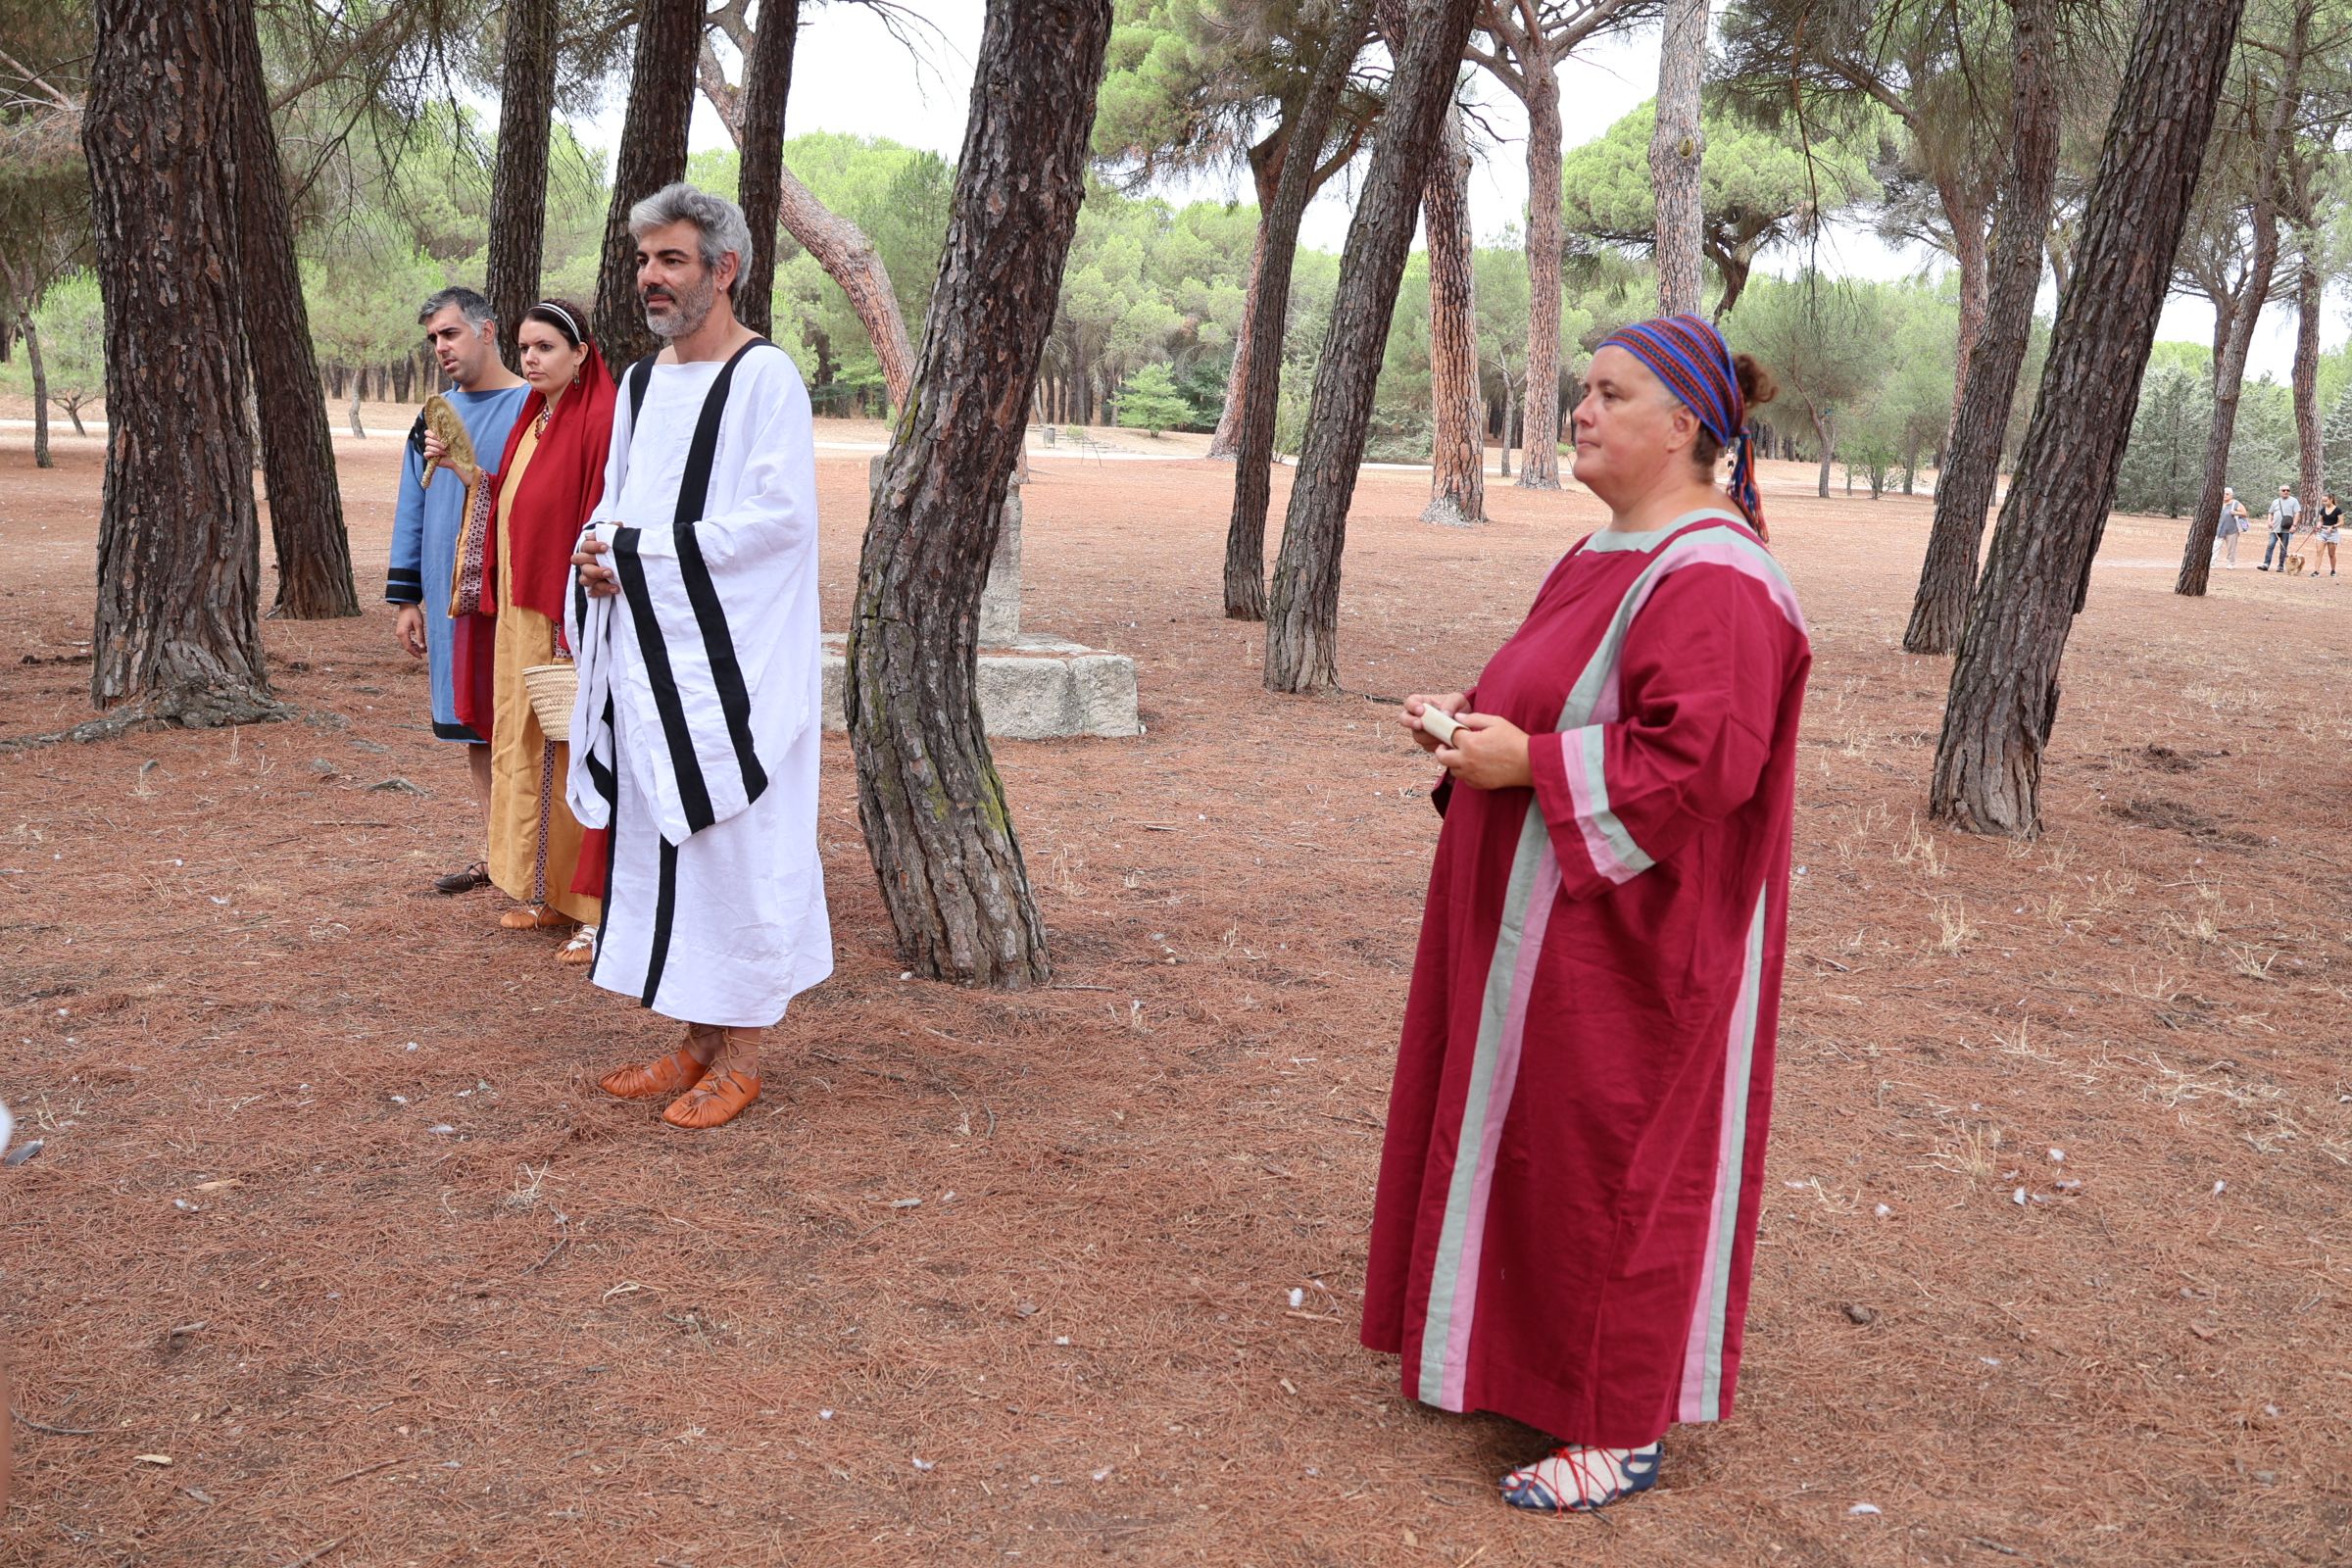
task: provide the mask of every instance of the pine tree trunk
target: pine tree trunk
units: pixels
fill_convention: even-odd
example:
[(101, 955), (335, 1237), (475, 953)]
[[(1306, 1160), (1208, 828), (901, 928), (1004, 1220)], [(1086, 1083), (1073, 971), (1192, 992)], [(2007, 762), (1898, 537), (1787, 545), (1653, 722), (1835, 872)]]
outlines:
[(318, 368), (296, 254), (260, 46), (251, 7), (242, 7), (237, 29), (235, 71), (238, 105), (238, 254), (253, 400), (269, 501), (270, 522), (278, 579), (272, 615), (308, 620), (360, 614), (328, 416), (315, 391)]
[(1834, 447), (1833, 430), (1833, 415), (1826, 411), (1816, 410), (1811, 413), (1819, 446), (1819, 467), (1817, 479), (1817, 496), (1823, 499), (1829, 499)]
[(781, 205), (782, 143), (798, 30), (800, 0), (761, 0), (754, 42), (746, 57), (741, 108), (739, 198), (754, 240), (754, 256), (748, 260), (745, 285), (738, 290), (737, 318), (762, 335), (771, 335), (777, 229)]
[(1457, 104), (1446, 109), (1424, 192), (1424, 222), (1430, 272), (1430, 339), (1433, 431), (1432, 495), (1421, 519), (1453, 526), (1484, 521), (1484, 415), (1477, 345), (1473, 240), (1468, 203), (1469, 152)]
[(632, 206), (684, 176), (688, 152), (688, 129), (696, 89), (703, 24), (703, 0), (641, 0), (627, 109), (622, 129), (598, 275), (594, 328), (604, 357), (617, 370), (659, 346), (645, 321), (636, 290), (635, 243), (627, 222)]
[(1502, 425), (1498, 445), (1498, 477), (1509, 479), (1512, 475), (1511, 454), (1514, 448), (1514, 428), (1518, 414), (1518, 383), (1508, 368), (1507, 357), (1497, 355), (1504, 395)]
[[(1249, 386), (1254, 323), (1259, 318), (1272, 215), (1271, 204), (1261, 203), (1261, 214), (1247, 275), (1242, 318), (1228, 373), (1224, 404), (1206, 455), (1211, 460), (1229, 461), (1238, 458)], [(1282, 286), (1287, 301), (1288, 278)], [(1276, 351), (1279, 358), (1280, 339), (1276, 338)], [(1262, 616), (1262, 588), (1258, 597)]]
[(95, 46), (82, 131), (91, 176), (97, 271), (104, 301), (109, 440), (100, 538), (91, 696), (101, 709), (130, 702), (149, 716), (196, 725), (273, 717), (260, 637), (258, 530), (241, 407), (246, 392), (245, 320), (238, 284), (238, 30), (247, 24), (240, 0), (96, 0)]
[(1359, 466), (1390, 324), (1424, 187), (1479, 0), (1413, 0), (1404, 47), (1397, 58), (1369, 171), (1349, 229), (1328, 329), (1316, 369), (1308, 418), (1269, 600), (1264, 680), (1272, 692), (1304, 692), (1336, 684), (1336, 622), (1347, 515)]
[(1322, 56), (1291, 133), (1295, 144), (1309, 150), (1306, 156), (1285, 159), (1260, 226), (1259, 259), (1237, 359), (1252, 368), (1246, 385), (1228, 391), (1227, 416), (1241, 411), (1235, 434), (1235, 497), (1229, 524), (1223, 582), (1224, 613), (1231, 619), (1263, 620), (1266, 609), (1264, 540), (1280, 396), (1279, 385), (1298, 227), (1314, 187), (1314, 151), (1323, 145), (1345, 87), (1357, 43), (1366, 33), (1372, 10), (1371, 0), (1349, 0), (1332, 34), (1340, 40)]
[(1701, 176), (1704, 141), (1700, 118), (1700, 87), (1708, 42), (1708, 0), (1666, 0), (1658, 90), (1649, 164), (1655, 194), (1655, 254), (1661, 315), (1700, 312), (1702, 299), (1701, 249), (1702, 217)]
[(2318, 402), (2317, 375), (2320, 357), (2324, 279), (2309, 251), (2318, 237), (2307, 232), (2300, 236), (2297, 275), (2297, 336), (2291, 375), (2299, 454), (2299, 495), (2308, 516), (2316, 518), (2325, 478), (2322, 443), (2322, 416)]
[(2038, 830), (2038, 783), (2059, 699), (2058, 672), (2080, 594), (2110, 504), (2169, 279), (2169, 266), (2191, 202), (2244, 0), (2145, 0), (2123, 79), (2133, 85), (2117, 102), (2087, 204), (2073, 284), (2060, 306), (2034, 411), (1953, 669), (1930, 798), (1933, 815), (1971, 831), (2031, 835)]
[(1937, 481), (1935, 517), (1904, 646), (1912, 654), (1944, 654), (1956, 648), (1975, 584), (1984, 523), (1997, 487), (2001, 451), (2031, 335), (2060, 152), (2060, 108), (2052, 62), (2052, 0), (2012, 0), (2013, 47), (2009, 162), (1993, 238), (1991, 295), (1984, 328), (1978, 339)]
[(1558, 489), (1559, 382), (1563, 251), (1562, 203), (1562, 129), (1555, 64), (1541, 28), (1531, 28), (1524, 49), (1528, 124), (1529, 225), (1526, 243), (1530, 288), (1530, 308), (1520, 488)]
[(497, 317), (501, 358), (510, 366), (519, 365), (517, 335), (522, 315), (539, 298), (557, 55), (558, 0), (507, 0), (503, 8), (505, 56), (490, 213), (486, 291)]
[[(760, 27), (749, 30), (745, 47), (747, 82), (741, 92), (729, 87), (714, 53), (703, 47), (697, 65), (703, 88), (740, 151), (747, 147), (747, 122), (755, 108), (765, 119), (770, 105), (754, 103), (753, 81), (769, 81), (777, 149), (773, 220), (756, 216), (750, 203), (765, 204), (765, 169), (753, 170), (748, 152), (739, 188), (757, 251), (769, 253), (758, 310), (771, 330), (776, 222), (814, 258), (847, 298), (875, 354), (893, 414), (906, 408), (912, 382), (912, 351), (895, 289), (877, 250), (856, 223), (828, 210), (780, 159), (784, 102), (789, 93), (791, 58), (775, 58), (781, 46), (764, 24), (768, 18), (763, 2)], [(793, 24), (786, 31), (797, 40), (798, 1), (788, 11), (779, 0), (774, 20)], [(738, 308), (739, 318), (747, 320), (748, 293)]]
[(32, 392), (33, 417), (33, 449), (36, 468), (47, 469), (54, 466), (49, 438), (48, 394), (45, 368), (41, 354), (38, 333), (28, 305), (19, 310), (19, 326), (24, 343)]
[(913, 381), (912, 353), (895, 290), (876, 248), (856, 224), (829, 212), (786, 167), (779, 170), (780, 216), (785, 228), (817, 262), (843, 291), (867, 333), (883, 374), (894, 416), (907, 406)]
[(2192, 518), (2175, 592), (2199, 597), (2207, 591), (2228, 462), (2250, 346), (2276, 269), (2278, 248), (2279, 185), (2300, 101), (2300, 83), (2314, 16), (2315, 0), (2297, 0), (2271, 108), (2254, 153), (2254, 184), (2249, 216), (2254, 242), (2242, 291), (2230, 322), (2230, 334), (2214, 368), (2214, 411), (2207, 442), (2199, 502)]
[(1951, 230), (1959, 296), (1954, 393), (1945, 428), (1948, 434), (1961, 420), (1971, 368), (1988, 312), (1987, 227), (1988, 212), (1955, 193), (1947, 193), (1943, 203)]
[(1004, 792), (982, 728), (976, 692), (977, 612), (1006, 490), (1083, 193), (1090, 133), (1111, 19), (1111, 0), (990, 0), (980, 47), (943, 263), (923, 342), (915, 396), (902, 414), (867, 526), (848, 647), (845, 703), (856, 758), (861, 824), (904, 964), (929, 977), (1009, 989), (1043, 982), (1049, 975), (1045, 929), (1030, 890)]

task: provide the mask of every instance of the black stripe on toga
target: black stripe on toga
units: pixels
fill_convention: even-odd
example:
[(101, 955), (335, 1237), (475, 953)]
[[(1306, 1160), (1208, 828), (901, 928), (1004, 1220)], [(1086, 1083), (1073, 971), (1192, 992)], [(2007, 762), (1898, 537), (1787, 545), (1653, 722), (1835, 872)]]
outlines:
[(689, 833), (710, 826), (715, 815), (683, 709), (660, 621), (651, 603), (644, 567), (638, 552), (641, 529), (626, 527), (616, 529), (612, 542), (612, 557), (630, 612), (664, 738), (669, 751)]
[(649, 1008), (653, 1006), (662, 981), (670, 945), (675, 909), (678, 849), (664, 838), (659, 838), (659, 880), (651, 946), (641, 1004)]

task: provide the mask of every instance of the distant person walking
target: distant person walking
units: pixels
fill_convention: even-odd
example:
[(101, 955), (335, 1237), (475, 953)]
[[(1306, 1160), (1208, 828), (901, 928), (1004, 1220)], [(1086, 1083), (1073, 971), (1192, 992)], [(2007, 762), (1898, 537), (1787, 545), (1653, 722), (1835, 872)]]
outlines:
[(2276, 551), (2279, 569), (2283, 574), (2301, 509), (2290, 485), (2280, 484), (2277, 500), (2272, 501), (2268, 514), (2270, 530), (2263, 561), (2258, 569), (2269, 571), (2274, 551)]
[(2341, 510), (2332, 492), (2324, 493), (2324, 502), (2314, 539), (2313, 559), (2309, 569), (2316, 574), (2322, 560), (2326, 562), (2328, 575), (2337, 575), (2337, 548), (2340, 537)]
[(2238, 539), (2246, 529), (2247, 510), (2235, 499), (2233, 490), (2226, 487), (2220, 510), (2215, 539), (2215, 560), (2232, 568), (2236, 565)]

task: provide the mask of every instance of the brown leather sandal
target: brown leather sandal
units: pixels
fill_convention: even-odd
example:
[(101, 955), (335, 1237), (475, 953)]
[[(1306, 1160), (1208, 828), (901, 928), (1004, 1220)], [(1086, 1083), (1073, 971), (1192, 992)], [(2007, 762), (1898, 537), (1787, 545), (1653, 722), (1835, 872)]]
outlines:
[(647, 1063), (616, 1068), (599, 1080), (600, 1088), (609, 1095), (625, 1100), (640, 1100), (675, 1095), (691, 1090), (708, 1076), (709, 1066), (695, 1058), (684, 1047)]
[(725, 1072), (710, 1074), (664, 1110), (662, 1119), (670, 1125), (689, 1130), (706, 1130), (717, 1127), (733, 1119), (760, 1097), (760, 1081), (757, 1074), (731, 1068)]
[(570, 923), (570, 917), (551, 905), (537, 906), (518, 905), (502, 912), (499, 923), (503, 929), (514, 930), (550, 929)]

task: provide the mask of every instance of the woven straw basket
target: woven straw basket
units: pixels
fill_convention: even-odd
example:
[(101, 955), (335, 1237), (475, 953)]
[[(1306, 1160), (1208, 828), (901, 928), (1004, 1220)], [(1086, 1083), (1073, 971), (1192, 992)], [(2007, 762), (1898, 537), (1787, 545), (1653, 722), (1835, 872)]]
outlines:
[(571, 662), (559, 662), (524, 667), (522, 675), (531, 706), (544, 733), (553, 740), (568, 738), (578, 686), (576, 667)]

